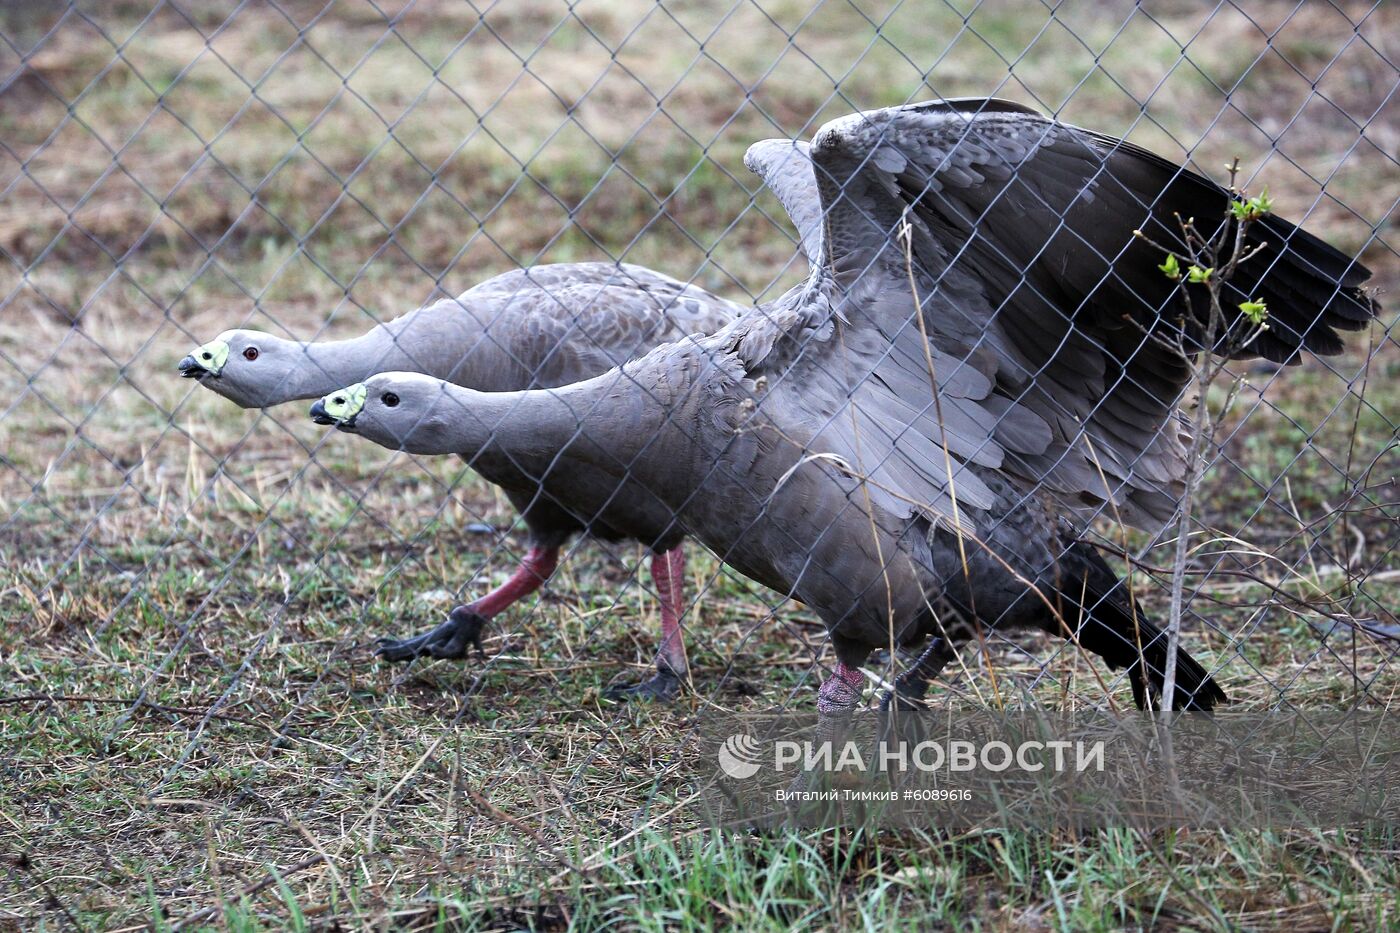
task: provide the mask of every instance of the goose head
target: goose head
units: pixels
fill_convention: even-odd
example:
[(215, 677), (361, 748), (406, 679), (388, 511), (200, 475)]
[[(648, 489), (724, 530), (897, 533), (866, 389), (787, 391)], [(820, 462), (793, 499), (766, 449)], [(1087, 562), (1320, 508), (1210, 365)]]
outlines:
[(458, 452), (452, 438), (457, 434), (453, 424), (465, 413), (464, 404), (450, 396), (450, 388), (439, 379), (412, 373), (381, 373), (325, 396), (310, 407), (309, 416), (318, 424), (333, 425), (342, 431), (359, 435), (388, 448), (424, 454), (441, 454)]
[(254, 330), (229, 330), (193, 350), (178, 363), (181, 377), (196, 379), (204, 386), (244, 408), (262, 408), (296, 398), (297, 378), (302, 367), (312, 365), (302, 344)]

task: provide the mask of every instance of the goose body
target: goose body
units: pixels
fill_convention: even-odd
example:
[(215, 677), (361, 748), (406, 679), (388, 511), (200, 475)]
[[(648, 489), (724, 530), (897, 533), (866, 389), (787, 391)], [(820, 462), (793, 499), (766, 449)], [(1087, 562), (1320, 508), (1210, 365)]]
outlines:
[[(1176, 242), (1175, 216), (1223, 217), (1231, 195), (1214, 183), (1130, 144), (1055, 122), (1007, 101), (936, 101), (854, 115), (826, 125), (809, 146), (784, 140), (756, 145), (746, 161), (769, 181), (793, 216), (814, 269), (807, 283), (714, 333), (677, 340), (602, 376), (553, 390), (498, 394), (473, 392), (419, 376), (381, 373), (360, 386), (360, 403), (331, 412), (341, 427), (387, 445), (425, 453), (483, 448), (526, 459), (554, 499), (599, 495), (578, 485), (583, 473), (634, 505), (660, 508), (736, 570), (816, 610), (830, 630), (838, 664), (821, 689), (820, 710), (849, 711), (859, 698), (860, 666), (875, 648), (933, 642), (900, 691), (915, 697), (951, 654), (944, 636), (959, 619), (991, 628), (1038, 628), (1070, 639), (1128, 674), (1139, 707), (1162, 688), (1167, 639), (1129, 600), (1110, 568), (1079, 536), (1099, 514), (1152, 530), (1172, 518), (1186, 462), (1179, 400), (1189, 380), (1202, 296), (1159, 272), (1160, 256), (1133, 235), (1140, 228), (1159, 242)], [(1271, 215), (1249, 230), (1254, 252), (1226, 289), (1226, 300), (1265, 300), (1271, 327), (1247, 346), (1222, 344), (1209, 349), (1291, 362), (1302, 351), (1337, 352), (1341, 331), (1366, 327), (1376, 308), (1359, 287), (1369, 272), (1314, 237)], [(1175, 706), (1209, 710), (1225, 696), (1208, 672), (1184, 652), (1178, 652)]]
[[(180, 372), (243, 407), (264, 407), (322, 395), (386, 369), (415, 371), (480, 391), (508, 391), (566, 385), (598, 375), (692, 332), (713, 332), (736, 318), (742, 308), (699, 288), (636, 265), (589, 262), (539, 266), (498, 275), (453, 298), (426, 305), (348, 340), (302, 343), (251, 330), (226, 331), (182, 360)], [(642, 694), (673, 692), (686, 668), (678, 621), (683, 608), (681, 532), (670, 516), (655, 515), (624, 530), (613, 515), (617, 506), (602, 495), (579, 495), (564, 504), (549, 497), (511, 458), (484, 451), (466, 460), (485, 478), (501, 487), (529, 530), (529, 548), (519, 568), (506, 583), (472, 603), (454, 608), (446, 622), (424, 635), (403, 640), (381, 639), (380, 654), (396, 662), (421, 656), (463, 657), (490, 618), (543, 584), (555, 568), (562, 545), (584, 530), (604, 539), (636, 538), (653, 550), (652, 573), (663, 604), (662, 675), (643, 686)], [(586, 489), (591, 481), (585, 475), (576, 480)]]

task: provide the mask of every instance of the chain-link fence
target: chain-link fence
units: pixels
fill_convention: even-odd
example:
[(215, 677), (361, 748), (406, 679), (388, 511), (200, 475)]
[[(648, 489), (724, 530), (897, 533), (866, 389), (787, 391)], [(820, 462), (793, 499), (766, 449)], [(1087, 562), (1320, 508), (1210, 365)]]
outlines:
[[(380, 369), (425, 369), (488, 392), (574, 384), (690, 331), (709, 331), (803, 282), (809, 269), (784, 206), (744, 165), (744, 150), (761, 138), (810, 139), (827, 120), (873, 108), (962, 96), (1009, 98), (1061, 121), (1129, 140), (1223, 182), (1236, 156), (1247, 192), (1268, 191), (1275, 211), (1367, 267), (1382, 310), (1334, 355), (1303, 353), (1299, 366), (1234, 360), (1203, 398), (1217, 418), (1186, 539), (1182, 643), (1241, 709), (1385, 709), (1398, 685), (1400, 575), (1394, 286), (1400, 277), (1392, 220), (1400, 185), (1400, 15), (1382, 4), (710, 3), (407, 2), (9, 3), (0, 13), (0, 635), (7, 792), (0, 835), (13, 841), (5, 921), (103, 925), (159, 916), (213, 924), (242, 896), (247, 911), (387, 911), (384, 922), (429, 922), (446, 885), (484, 925), (570, 923), (569, 916), (515, 914), (529, 884), (588, 883), (641, 834), (685, 824), (674, 764), (697, 719), (713, 711), (815, 707), (815, 686), (837, 662), (820, 613), (729, 568), (670, 526), (642, 535), (606, 517), (637, 490), (609, 491), (583, 517), (517, 480), (531, 469), (488, 449), (463, 459), (398, 453), (312, 423), (306, 406)], [(1131, 677), (1050, 634), (1008, 626), (971, 633), (930, 690), (935, 704), (1129, 705)], [(1127, 530), (1104, 508), (1078, 525), (1148, 617), (1169, 618), (1176, 533)], [(460, 603), (467, 613), (434, 641), (398, 646), (405, 666), (375, 655), (382, 642), (434, 628)], [(648, 420), (629, 408), (596, 444), (620, 450)], [(893, 652), (869, 657), (864, 676), (886, 686), (904, 663)], [(665, 703), (628, 702), (620, 687), (644, 681)], [(415, 324), (370, 329), (420, 307)]]

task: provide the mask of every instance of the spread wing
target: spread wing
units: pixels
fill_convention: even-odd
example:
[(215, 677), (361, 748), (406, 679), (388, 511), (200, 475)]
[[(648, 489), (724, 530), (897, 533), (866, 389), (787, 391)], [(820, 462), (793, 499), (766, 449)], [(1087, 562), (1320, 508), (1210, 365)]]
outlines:
[(746, 167), (759, 176), (778, 198), (784, 209), (797, 228), (803, 254), (813, 266), (819, 264), (824, 253), (823, 238), (822, 206), (813, 171), (809, 143), (781, 138), (759, 141), (748, 148), (744, 158)]
[[(954, 495), (963, 513), (983, 509), (1032, 483), (1074, 508), (1097, 509), (1110, 502), (1124, 521), (1151, 528), (1171, 517), (1185, 463), (1177, 404), (1190, 373), (1189, 361), (1154, 337), (1175, 326), (1197, 336), (1206, 296), (1167, 279), (1157, 267), (1163, 257), (1132, 233), (1140, 228), (1159, 243), (1179, 240), (1176, 217), (1223, 218), (1230, 195), (1211, 181), (1120, 140), (1056, 123), (1016, 104), (992, 100), (936, 101), (854, 115), (825, 125), (811, 144), (811, 155), (822, 208), (821, 260), (802, 300), (808, 308), (826, 308), (834, 327), (824, 328), (803, 314), (798, 324), (817, 337), (784, 364), (800, 372), (809, 447), (835, 454), (870, 481), (867, 487), (881, 504), (900, 513), (952, 518)], [(1272, 327), (1247, 350), (1278, 360), (1294, 360), (1301, 348), (1327, 354), (1341, 349), (1337, 330), (1363, 328), (1376, 309), (1358, 286), (1370, 275), (1365, 268), (1295, 226), (1269, 215), (1250, 230), (1259, 252), (1244, 262), (1225, 296), (1227, 309), (1250, 297), (1266, 301)], [(806, 213), (795, 219), (808, 242)], [(1007, 476), (1024, 482), (998, 489)]]

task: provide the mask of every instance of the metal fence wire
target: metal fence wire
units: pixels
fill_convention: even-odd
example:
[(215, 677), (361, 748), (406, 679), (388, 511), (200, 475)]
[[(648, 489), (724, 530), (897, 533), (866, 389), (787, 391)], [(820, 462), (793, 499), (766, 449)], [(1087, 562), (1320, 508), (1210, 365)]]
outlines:
[[(729, 569), (703, 546), (569, 534), (550, 502), (482, 480), (500, 461), (399, 453), (311, 422), (309, 404), (386, 366), (429, 369), (472, 352), (457, 380), (487, 391), (563, 385), (779, 298), (808, 275), (796, 227), (742, 157), (758, 139), (810, 139), (828, 120), (873, 108), (964, 96), (1009, 98), (1057, 120), (1127, 139), (1221, 182), (1237, 156), (1245, 190), (1368, 269), (1381, 313), (1334, 355), (1302, 354), (1298, 365), (1232, 360), (1203, 400), (1217, 416), (1190, 519), (1182, 643), (1242, 709), (1386, 708), (1399, 685), (1400, 511), (1394, 289), (1400, 274), (1393, 219), (1400, 188), (1400, 8), (1360, 3), (724, 2), (166, 2), (5, 4), (0, 16), (0, 713), (9, 789), (1, 831), (34, 865), (11, 870), (6, 921), (118, 909), (130, 890), (150, 891), (166, 917), (209, 920), (216, 895), (277, 890), (261, 866), (275, 865), (315, 902), (354, 873), (373, 883), (468, 876), (482, 890), (518, 874), (557, 872), (666, 813), (691, 719), (718, 710), (809, 708), (837, 657), (813, 609)], [(983, 627), (965, 640), (929, 694), (935, 704), (1006, 702), (1069, 708), (1132, 704), (1128, 676), (1045, 632)], [(1106, 509), (1082, 529), (1148, 617), (1168, 619), (1176, 533), (1127, 529)], [(431, 630), (459, 603), (485, 619), (481, 656), (390, 663), (375, 640)], [(676, 679), (659, 705), (615, 700), (617, 687), (648, 679), (658, 650)], [(868, 704), (908, 660), (875, 654), (865, 666)], [(211, 346), (228, 374), (181, 380), (182, 357)], [(420, 307), (418, 324), (378, 343), (359, 336)], [(642, 423), (630, 412), (596, 446), (620, 450)], [(240, 388), (240, 362), (275, 373)]]

